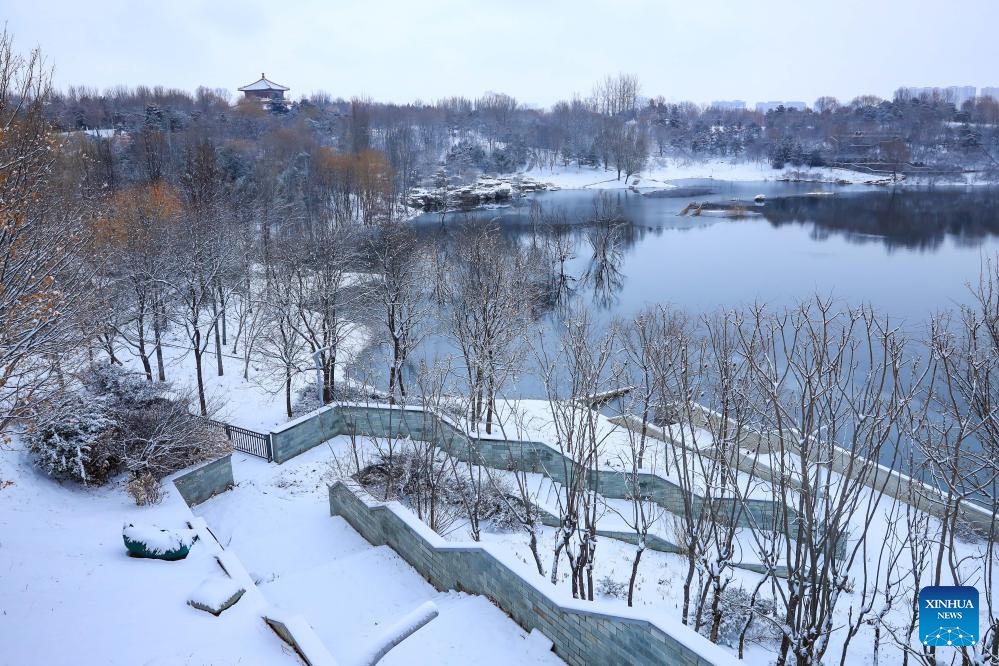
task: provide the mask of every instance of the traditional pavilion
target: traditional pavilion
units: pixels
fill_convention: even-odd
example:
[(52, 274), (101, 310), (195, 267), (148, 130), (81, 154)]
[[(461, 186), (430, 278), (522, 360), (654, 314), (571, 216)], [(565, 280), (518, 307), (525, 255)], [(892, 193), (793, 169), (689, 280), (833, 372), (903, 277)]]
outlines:
[(238, 88), (239, 91), (243, 92), (246, 98), (255, 98), (267, 100), (284, 100), (284, 93), (290, 89), (267, 79), (263, 72), (260, 79), (248, 85)]

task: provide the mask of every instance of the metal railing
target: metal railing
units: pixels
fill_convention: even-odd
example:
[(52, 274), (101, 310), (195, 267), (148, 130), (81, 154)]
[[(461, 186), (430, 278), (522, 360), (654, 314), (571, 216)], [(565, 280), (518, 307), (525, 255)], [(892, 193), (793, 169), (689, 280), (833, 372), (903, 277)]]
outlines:
[(198, 417), (207, 424), (222, 431), (226, 437), (233, 445), (236, 450), (271, 461), (272, 454), (269, 434), (261, 433), (204, 417)]

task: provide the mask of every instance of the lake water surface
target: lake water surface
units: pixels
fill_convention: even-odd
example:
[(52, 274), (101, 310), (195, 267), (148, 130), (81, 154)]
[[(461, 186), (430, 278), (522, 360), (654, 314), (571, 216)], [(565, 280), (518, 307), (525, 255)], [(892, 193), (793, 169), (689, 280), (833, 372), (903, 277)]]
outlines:
[[(616, 232), (616, 256), (609, 262), (595, 257), (587, 235), (596, 191), (578, 190), (543, 193), (534, 197), (547, 209), (562, 207), (574, 227), (575, 256), (569, 263), (578, 300), (605, 314), (629, 316), (651, 303), (671, 303), (694, 313), (756, 303), (784, 306), (817, 294), (831, 295), (847, 304), (869, 303), (884, 314), (904, 319), (908, 326), (920, 326), (933, 313), (971, 301), (966, 282), (977, 280), (981, 258), (999, 253), (999, 191), (994, 189), (910, 191), (778, 183), (727, 183), (716, 181), (687, 181), (680, 186), (711, 189), (711, 193), (676, 197), (657, 197), (625, 191), (607, 193), (629, 221)], [(747, 201), (761, 193), (767, 196), (765, 205), (749, 209), (758, 214), (747, 218), (695, 217), (677, 215), (691, 200), (716, 202)], [(527, 199), (513, 206), (450, 216), (450, 225), (464, 218), (498, 223), (510, 234), (530, 234)], [(440, 215), (426, 215), (417, 221), (430, 233), (439, 233)], [(833, 196), (807, 196), (821, 190), (834, 192)]]
[[(780, 307), (819, 295), (836, 297), (842, 306), (868, 304), (899, 322), (918, 338), (931, 315), (972, 302), (967, 284), (977, 280), (982, 259), (999, 254), (999, 190), (982, 188), (906, 191), (859, 187), (837, 188), (812, 184), (693, 182), (677, 183), (690, 189), (682, 196), (651, 196), (628, 191), (606, 193), (578, 190), (541, 193), (532, 197), (547, 210), (564, 209), (573, 251), (566, 270), (573, 276), (571, 299), (605, 320), (632, 316), (649, 304), (670, 303), (693, 315), (757, 303)], [(465, 222), (497, 224), (504, 233), (527, 243), (534, 232), (529, 217), (530, 197), (510, 206), (448, 215), (442, 228), (439, 214), (423, 215), (415, 221), (426, 244), (458, 242), (455, 230)], [(609, 196), (627, 222), (613, 225), (613, 251), (594, 254), (595, 239), (609, 227), (591, 223), (596, 197)], [(737, 219), (677, 215), (691, 200), (715, 202), (743, 201), (756, 215)], [(410, 375), (419, 358), (459, 354), (453, 342), (441, 333), (428, 335), (411, 359)], [(379, 384), (389, 357), (387, 348), (371, 347), (359, 360), (357, 368)], [(503, 391), (507, 396), (540, 397), (545, 391), (528, 367)], [(751, 203), (756, 194), (767, 195), (763, 207)], [(835, 193), (821, 197), (809, 194), (822, 190)], [(548, 323), (559, 313), (550, 312)]]

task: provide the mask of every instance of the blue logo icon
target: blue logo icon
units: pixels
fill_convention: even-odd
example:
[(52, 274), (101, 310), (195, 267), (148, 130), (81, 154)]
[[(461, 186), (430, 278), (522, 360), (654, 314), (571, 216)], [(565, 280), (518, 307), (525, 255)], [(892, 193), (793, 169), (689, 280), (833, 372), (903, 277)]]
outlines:
[(919, 630), (921, 641), (924, 646), (972, 646), (979, 641), (979, 593), (976, 588), (968, 586), (929, 586), (921, 589), (919, 595)]

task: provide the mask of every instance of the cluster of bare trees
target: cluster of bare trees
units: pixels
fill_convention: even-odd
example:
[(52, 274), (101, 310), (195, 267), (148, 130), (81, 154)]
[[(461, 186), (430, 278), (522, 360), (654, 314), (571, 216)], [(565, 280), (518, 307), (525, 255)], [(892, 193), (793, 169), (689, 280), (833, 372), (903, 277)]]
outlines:
[[(659, 305), (603, 334), (621, 338), (617, 359), (604, 357), (602, 338), (575, 341), (587, 320), (579, 316), (558, 349), (575, 353), (545, 368), (562, 367), (573, 376), (547, 379), (558, 443), (575, 469), (566, 470), (556, 554), (564, 551), (574, 575), (573, 590), (580, 596), (591, 595), (574, 571), (581, 557), (592, 568), (594, 523), (607, 509), (594, 512), (595, 483), (577, 483), (573, 470), (593, 471), (614, 455), (629, 486), (630, 510), (612, 509), (634, 530), (636, 547), (629, 599), (650, 532), (670, 536), (687, 565), (682, 591), (681, 618), (714, 641), (730, 643), (743, 656), (753, 636), (769, 636), (779, 663), (816, 664), (832, 658), (845, 664), (861, 633), (877, 655), (897, 654), (905, 662), (941, 664), (935, 647), (922, 648), (915, 633), (918, 591), (925, 585), (971, 584), (982, 590), (983, 644), (962, 650), (965, 663), (993, 663), (997, 659), (993, 602), (997, 474), (994, 441), (995, 306), (996, 270), (990, 263), (976, 292), (977, 307), (965, 309), (957, 319), (934, 322), (927, 340), (911, 340), (899, 327), (866, 308), (842, 309), (820, 299), (781, 312), (755, 308), (692, 319)], [(629, 446), (609, 446), (590, 422), (593, 411), (579, 405), (606, 386), (633, 387), (621, 406)], [(641, 472), (662, 474), (683, 491), (665, 512)], [(755, 579), (736, 571), (743, 561), (755, 564)]]
[[(549, 441), (562, 455), (543, 472), (557, 482), (547, 504), (557, 519), (552, 535), (540, 538), (537, 483), (522, 464), (502, 473), (436, 452), (439, 479), (454, 473), (468, 478), (468, 488), (494, 489), (501, 478), (515, 524), (527, 534), (539, 573), (557, 581), (564, 566), (575, 596), (593, 600), (599, 553), (599, 524), (614, 513), (634, 532), (635, 553), (628, 596), (632, 603), (642, 558), (654, 536), (672, 542), (686, 569), (680, 578), (682, 621), (749, 658), (759, 641), (776, 653), (777, 663), (848, 663), (849, 655), (870, 650), (879, 658), (926, 664), (942, 663), (934, 647), (921, 648), (916, 632), (919, 588), (933, 584), (968, 584), (983, 590), (984, 643), (962, 651), (967, 663), (993, 663), (996, 657), (994, 586), (996, 492), (999, 468), (995, 463), (993, 375), (997, 361), (995, 291), (999, 275), (990, 263), (976, 292), (979, 303), (952, 320), (934, 322), (926, 339), (911, 339), (900, 327), (867, 308), (843, 308), (820, 298), (783, 311), (758, 307), (693, 318), (669, 307), (653, 306), (630, 320), (599, 326), (584, 312), (564, 311), (554, 333), (538, 336), (521, 323), (525, 364), (535, 368), (547, 393)], [(434, 369), (434, 391), (424, 390), (425, 374), (410, 404), (474, 418), (477, 397), (451, 365), (465, 353)], [(513, 406), (504, 403), (496, 417), (496, 432), (512, 443), (536, 435)], [(631, 389), (614, 403), (616, 431), (591, 407), (599, 395), (624, 387)], [(615, 469), (628, 489), (625, 502), (609, 503), (598, 479)], [(532, 455), (511, 443), (511, 459)], [(655, 476), (668, 481), (670, 491), (656, 490)]]
[(50, 71), (37, 49), (24, 57), (15, 51), (12, 36), (5, 32), (0, 34), (0, 430), (23, 415), (32, 402), (41, 399), (53, 385), (57, 385), (62, 372), (60, 361), (68, 348), (80, 343), (83, 328), (94, 311), (76, 304), (91, 304), (90, 269), (80, 258), (91, 250), (85, 222), (93, 212), (92, 199), (71, 181), (59, 175), (79, 162), (79, 155), (55, 150), (42, 107), (50, 91)]
[[(686, 160), (723, 156), (770, 162), (775, 166), (818, 166), (835, 163), (877, 165), (881, 167), (946, 170), (962, 167), (995, 171), (999, 155), (995, 118), (999, 116), (999, 102), (989, 97), (974, 98), (959, 106), (941, 96), (899, 90), (890, 100), (867, 95), (843, 102), (824, 95), (806, 110), (783, 106), (767, 111), (708, 107), (690, 102), (671, 103), (661, 96), (642, 101), (640, 83), (634, 75), (618, 74), (599, 80), (589, 95), (571, 97), (544, 111), (528, 107), (508, 95), (493, 92), (476, 99), (453, 97), (432, 103), (384, 104), (367, 99), (336, 99), (323, 92), (269, 110), (245, 100), (233, 104), (227, 91), (200, 89), (194, 94), (159, 87), (117, 88), (101, 92), (78, 87), (51, 95), (45, 117), (62, 131), (91, 130), (121, 131), (124, 136), (92, 138), (93, 173), (113, 184), (175, 176), (182, 167), (173, 146), (191, 134), (206, 135), (227, 146), (230, 167), (246, 172), (258, 169), (261, 143), (268, 158), (307, 145), (315, 163), (332, 162), (339, 188), (352, 187), (381, 196), (387, 188), (397, 196), (381, 203), (391, 205), (414, 185), (429, 184), (442, 164), (451, 178), (462, 180), (481, 172), (511, 172), (527, 166), (588, 165), (615, 171), (617, 178), (641, 171), (650, 153)], [(334, 202), (343, 216), (358, 205), (349, 197)], [(321, 156), (315, 150), (335, 147), (336, 152)], [(353, 212), (367, 215), (368, 207)]]

